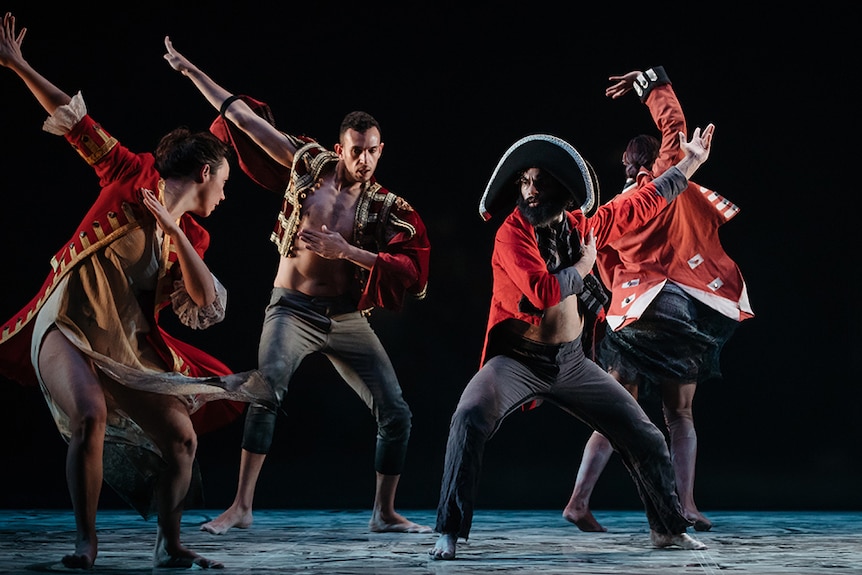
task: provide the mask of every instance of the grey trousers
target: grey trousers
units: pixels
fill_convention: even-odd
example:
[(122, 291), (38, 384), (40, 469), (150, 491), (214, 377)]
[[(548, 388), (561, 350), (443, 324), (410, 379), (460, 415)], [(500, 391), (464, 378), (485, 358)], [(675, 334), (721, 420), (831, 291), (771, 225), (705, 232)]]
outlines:
[(503, 355), (497, 355), (488, 360), (466, 386), (451, 419), (444, 464), (444, 472), (437, 512), (436, 532), (465, 538), (469, 535), (485, 445), (508, 415), (528, 401), (539, 399), (553, 403), (604, 435), (621, 456), (637, 487), (651, 529), (663, 534), (682, 534), (691, 524), (682, 514), (675, 487), (674, 474), (665, 438), (630, 394), (597, 364), (585, 357), (580, 339), (561, 345), (544, 345), (519, 338)]
[[(304, 358), (315, 352), (323, 353), (343, 378), (370, 409), (378, 425), (375, 464), (376, 471), (390, 476), (402, 473), (411, 427), (412, 413), (402, 396), (402, 392), (390, 359), (367, 319), (347, 299), (312, 297), (293, 290), (274, 288), (265, 315), (258, 355), (259, 369), (273, 388), (280, 406), (292, 377)], [(246, 415), (242, 448), (254, 453), (269, 453), (278, 412), (250, 404)]]

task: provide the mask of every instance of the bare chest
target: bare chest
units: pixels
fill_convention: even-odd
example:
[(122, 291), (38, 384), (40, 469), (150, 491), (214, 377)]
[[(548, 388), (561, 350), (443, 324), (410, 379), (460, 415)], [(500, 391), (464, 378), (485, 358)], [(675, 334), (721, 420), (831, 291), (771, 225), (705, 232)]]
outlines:
[(300, 217), (300, 229), (314, 229), (319, 230), (325, 225), (330, 231), (337, 231), (348, 240), (352, 237), (358, 196), (358, 191), (341, 189), (331, 181), (325, 181), (321, 186), (308, 196), (302, 206)]

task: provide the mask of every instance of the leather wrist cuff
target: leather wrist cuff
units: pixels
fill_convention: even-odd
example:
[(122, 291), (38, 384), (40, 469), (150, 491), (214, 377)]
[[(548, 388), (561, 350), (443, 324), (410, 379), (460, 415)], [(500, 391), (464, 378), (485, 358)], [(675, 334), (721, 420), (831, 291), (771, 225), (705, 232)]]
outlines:
[(640, 73), (635, 80), (632, 87), (642, 102), (644, 102), (654, 87), (671, 83), (663, 67), (657, 66)]

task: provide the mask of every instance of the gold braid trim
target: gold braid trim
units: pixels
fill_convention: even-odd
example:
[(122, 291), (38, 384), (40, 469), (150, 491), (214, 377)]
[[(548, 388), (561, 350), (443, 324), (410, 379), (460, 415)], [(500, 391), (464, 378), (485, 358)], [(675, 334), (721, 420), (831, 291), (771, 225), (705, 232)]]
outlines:
[[(294, 156), (289, 185), (285, 191), (283, 204), (276, 227), (270, 238), (282, 256), (289, 257), (293, 255), (295, 242), (301, 216), (302, 203), (314, 189), (314, 185), (327, 165), (338, 160), (337, 154), (324, 148), (318, 142), (309, 142), (298, 149)], [(297, 169), (300, 161), (305, 162), (307, 170), (301, 175)], [(311, 155), (310, 151), (319, 150), (317, 154)]]
[(20, 331), (30, 322), (66, 274), (79, 263), (119, 237), (140, 226), (137, 215), (128, 203), (123, 203), (122, 208), (127, 223), (120, 224), (117, 212), (108, 212), (106, 216), (107, 222), (111, 227), (106, 234), (102, 224), (98, 221), (92, 222), (92, 233), (97, 240), (92, 242), (85, 230), (80, 230), (76, 239), (51, 258), (50, 263), (53, 272), (49, 277), (50, 281), (37, 299), (33, 301), (31, 306), (24, 310), (11, 328), (7, 326), (0, 335), (0, 343), (5, 342)]

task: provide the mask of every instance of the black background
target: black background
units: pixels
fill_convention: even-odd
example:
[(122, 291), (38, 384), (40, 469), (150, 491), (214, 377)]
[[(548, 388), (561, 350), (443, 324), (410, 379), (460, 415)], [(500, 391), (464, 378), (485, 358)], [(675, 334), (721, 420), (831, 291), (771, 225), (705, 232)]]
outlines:
[[(724, 381), (701, 386), (694, 402), (699, 451), (696, 491), (700, 509), (862, 509), (860, 429), (859, 228), (855, 217), (858, 162), (858, 110), (851, 88), (859, 62), (848, 12), (743, 12), (724, 4), (649, 5), (637, 11), (535, 2), (493, 8), (405, 2), (386, 9), (369, 4), (234, 3), (116, 4), (99, 10), (89, 5), (51, 10), (20, 0), (7, 6), (29, 30), (23, 52), (37, 69), (70, 94), (80, 89), (91, 113), (132, 150), (152, 150), (161, 135), (179, 124), (205, 130), (215, 114), (195, 88), (164, 61), (164, 36), (225, 88), (269, 102), (281, 129), (334, 144), (342, 115), (354, 109), (368, 110), (381, 122), (385, 151), (376, 177), (420, 211), (433, 247), (428, 297), (397, 314), (377, 309), (371, 319), (395, 365), (414, 416), (410, 449), (396, 504), (400, 509), (435, 507), (449, 419), (463, 387), (476, 370), (490, 301), (490, 247), (498, 219), (485, 223), (478, 217), (478, 201), (498, 158), (513, 141), (531, 132), (550, 132), (569, 140), (597, 168), (605, 201), (622, 185), (621, 152), (631, 135), (656, 132), (646, 109), (632, 94), (616, 102), (603, 96), (610, 75), (664, 64), (686, 113), (690, 129), (713, 121), (717, 126), (712, 156), (695, 178), (742, 207), (740, 214), (721, 229), (722, 242), (744, 272), (756, 317), (743, 323), (723, 352)], [(4, 248), (0, 317), (12, 317), (40, 287), (54, 251), (67, 239), (98, 191), (95, 176), (62, 139), (40, 130), (46, 115), (14, 74), (1, 69), (0, 238)], [(373, 496), (374, 419), (323, 359), (312, 357), (295, 376), (257, 491), (256, 507), (370, 508)], [(255, 368), (259, 330), (278, 254), (268, 239), (281, 200), (234, 170), (223, 205), (204, 223), (213, 235), (207, 263), (230, 291), (227, 320), (202, 333), (171, 325), (172, 332), (219, 357), (237, 371)], [(535, 411), (511, 415), (487, 447), (478, 504), (487, 508), (562, 508), (570, 492), (589, 428), (549, 404)], [(38, 391), (1, 380), (3, 399), (0, 508), (67, 507), (64, 447)], [(207, 507), (225, 508), (233, 497), (240, 452), (241, 422), (199, 438)], [(594, 508), (639, 508), (639, 500), (623, 466), (614, 458), (593, 495)], [(102, 505), (123, 507), (108, 487)]]

